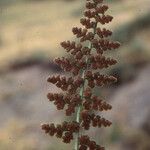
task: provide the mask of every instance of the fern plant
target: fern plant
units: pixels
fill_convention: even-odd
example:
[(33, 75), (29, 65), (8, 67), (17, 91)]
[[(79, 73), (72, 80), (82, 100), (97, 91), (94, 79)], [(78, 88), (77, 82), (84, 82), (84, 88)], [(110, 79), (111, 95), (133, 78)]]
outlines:
[(89, 130), (91, 126), (99, 128), (104, 127), (109, 127), (112, 123), (108, 120), (96, 114), (96, 111), (106, 111), (112, 109), (112, 106), (98, 96), (93, 94), (93, 90), (97, 87), (109, 84), (118, 80), (115, 77), (107, 75), (101, 74), (100, 70), (111, 66), (117, 63), (116, 59), (104, 57), (105, 51), (111, 50), (119, 48), (120, 43), (115, 41), (110, 41), (109, 38), (113, 32), (105, 28), (99, 27), (99, 23), (102, 26), (112, 21), (113, 17), (105, 14), (108, 9), (107, 5), (103, 4), (103, 0), (86, 0), (86, 9), (84, 13), (84, 17), (80, 19), (80, 22), (83, 26), (83, 28), (77, 27), (73, 27), (72, 30), (73, 33), (76, 37), (78, 42), (72, 41), (65, 41), (60, 44), (71, 56), (66, 58), (64, 57), (55, 59), (55, 63), (59, 65), (65, 72), (71, 73), (71, 77), (62, 76), (58, 75), (49, 77), (47, 81), (55, 85), (63, 91), (62, 93), (48, 93), (47, 98), (55, 104), (58, 110), (65, 109), (66, 116), (70, 116), (76, 113), (76, 120), (68, 122), (65, 121), (61, 124), (54, 125), (53, 123), (49, 124), (42, 124), (41, 127), (45, 132), (51, 136), (55, 136), (61, 139), (65, 143), (69, 143), (74, 139), (74, 150), (104, 150), (105, 148), (99, 145), (94, 141), (90, 139), (89, 135), (84, 135), (83, 130)]

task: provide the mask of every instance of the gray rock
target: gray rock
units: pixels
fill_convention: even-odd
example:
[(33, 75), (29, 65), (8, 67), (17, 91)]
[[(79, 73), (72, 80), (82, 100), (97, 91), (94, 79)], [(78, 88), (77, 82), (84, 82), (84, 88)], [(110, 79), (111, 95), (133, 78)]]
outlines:
[(145, 126), (149, 131), (150, 127), (150, 120), (149, 115), (150, 117), (150, 66), (148, 66), (142, 70), (134, 81), (123, 86), (118, 89), (111, 98), (113, 107), (111, 115), (111, 119), (113, 118), (114, 121), (118, 122), (124, 126), (132, 128), (141, 128)]

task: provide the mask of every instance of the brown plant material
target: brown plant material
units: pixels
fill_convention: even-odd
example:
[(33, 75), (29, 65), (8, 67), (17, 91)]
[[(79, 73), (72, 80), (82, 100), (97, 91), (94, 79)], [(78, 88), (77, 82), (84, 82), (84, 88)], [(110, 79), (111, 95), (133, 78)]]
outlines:
[[(41, 126), (45, 133), (51, 136), (56, 136), (57, 138), (61, 138), (64, 143), (70, 143), (75, 138), (75, 150), (103, 150), (106, 148), (97, 145), (95, 141), (90, 140), (89, 135), (81, 135), (81, 130), (88, 130), (92, 127), (109, 127), (112, 123), (108, 120), (98, 115), (96, 115), (96, 111), (107, 111), (112, 109), (112, 106), (104, 100), (102, 100), (99, 96), (93, 95), (93, 89), (99, 86), (103, 86), (118, 81), (115, 77), (107, 75), (101, 74), (98, 70), (104, 69), (116, 64), (117, 63), (116, 59), (104, 57), (105, 51), (112, 50), (116, 49), (120, 47), (120, 43), (115, 41), (111, 41), (107, 38), (112, 35), (112, 31), (105, 28), (98, 27), (99, 24), (103, 25), (108, 23), (112, 21), (113, 17), (109, 15), (105, 14), (109, 8), (107, 5), (103, 4), (103, 0), (86, 0), (86, 9), (84, 13), (84, 17), (80, 19), (80, 22), (83, 26), (83, 28), (75, 27), (71, 28), (73, 33), (79, 42), (71, 41), (64, 41), (60, 43), (63, 48), (72, 56), (68, 58), (63, 57), (55, 59), (55, 63), (61, 67), (65, 71), (71, 73), (71, 77), (61, 76), (60, 75), (54, 76), (50, 76), (47, 80), (49, 83), (54, 84), (59, 88), (62, 89), (63, 93), (48, 93), (47, 98), (57, 106), (55, 107), (59, 110), (65, 109), (66, 116), (70, 116), (76, 112), (76, 121), (70, 122), (64, 122), (61, 124), (53, 125), (55, 124), (44, 124)], [(87, 47), (87, 41), (90, 44)]]

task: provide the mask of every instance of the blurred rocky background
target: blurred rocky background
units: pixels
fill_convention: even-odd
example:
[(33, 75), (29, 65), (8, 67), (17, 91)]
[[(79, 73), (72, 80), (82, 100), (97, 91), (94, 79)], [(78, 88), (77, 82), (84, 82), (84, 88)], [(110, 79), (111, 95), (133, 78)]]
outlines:
[[(71, 27), (79, 25), (79, 20), (84, 9), (85, 0), (0, 0), (0, 150), (70, 150), (72, 145), (65, 145), (55, 138), (51, 138), (47, 136), (41, 131), (40, 126), (41, 122), (53, 122), (58, 123), (67, 118), (63, 115), (63, 111), (58, 112), (53, 104), (48, 102), (46, 95), (49, 91), (59, 91), (56, 87), (48, 84), (46, 80), (49, 75), (60, 73), (63, 74), (59, 68), (52, 63), (53, 57), (66, 55), (65, 51), (59, 46), (60, 41), (75, 39), (71, 32)], [(107, 27), (115, 32), (112, 38), (121, 42), (123, 47), (109, 54), (118, 59), (119, 62), (117, 66), (110, 68), (109, 73), (114, 74), (119, 78), (118, 83), (108, 88), (99, 89), (95, 92), (99, 93), (113, 105), (113, 110), (102, 114), (113, 121), (113, 126), (108, 129), (105, 128), (100, 130), (92, 129), (90, 134), (98, 142), (105, 146), (109, 150), (150, 150), (150, 40), (150, 0), (104, 0), (111, 6), (109, 11), (115, 18)]]

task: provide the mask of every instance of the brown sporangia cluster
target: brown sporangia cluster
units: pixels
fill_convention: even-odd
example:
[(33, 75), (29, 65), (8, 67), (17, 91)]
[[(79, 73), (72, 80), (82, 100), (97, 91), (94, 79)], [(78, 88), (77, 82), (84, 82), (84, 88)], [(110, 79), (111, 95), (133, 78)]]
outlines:
[(73, 134), (77, 132), (79, 132), (80, 127), (79, 123), (78, 123), (74, 121), (75, 122), (63, 122), (61, 126), (61, 124), (57, 124), (56, 127), (53, 123), (51, 124), (44, 124), (43, 123), (42, 128), (45, 132), (45, 133), (51, 135), (49, 136), (54, 136), (54, 135), (58, 138), (62, 138), (64, 143), (70, 143), (71, 140), (73, 140)]
[(89, 130), (90, 126), (92, 125), (94, 127), (99, 127), (99, 128), (103, 126), (106, 127), (111, 125), (111, 122), (105, 119), (106, 118), (102, 118), (98, 115), (96, 115), (93, 113), (88, 112), (90, 111), (84, 110), (81, 112), (81, 121), (82, 119), (81, 125), (85, 130)]
[(71, 116), (74, 112), (75, 114), (75, 108), (79, 105), (81, 105), (82, 101), (82, 100), (79, 94), (69, 95), (71, 94), (65, 94), (67, 95), (62, 94), (52, 93), (48, 93), (47, 98), (48, 96), (49, 101), (53, 101), (56, 106), (58, 110), (64, 109), (65, 107), (66, 111), (66, 116)]
[[(104, 100), (98, 96), (93, 94), (93, 89), (100, 86), (104, 86), (117, 81), (115, 77), (108, 75), (102, 74), (98, 71), (104, 69), (116, 64), (117, 62), (115, 59), (105, 56), (105, 51), (113, 50), (120, 47), (120, 42), (112, 41), (108, 38), (112, 35), (112, 31), (109, 30), (102, 26), (112, 21), (113, 17), (105, 13), (109, 8), (107, 5), (103, 4), (103, 0), (86, 0), (86, 10), (84, 13), (84, 17), (80, 19), (80, 22), (83, 27), (73, 27), (72, 30), (73, 33), (78, 40), (72, 41), (64, 41), (60, 44), (70, 55), (70, 57), (55, 58), (55, 63), (61, 67), (65, 72), (69, 72), (71, 75), (71, 77), (62, 76), (58, 75), (54, 76), (50, 76), (47, 81), (52, 84), (54, 84), (64, 92), (60, 93), (48, 93), (47, 98), (57, 106), (55, 107), (59, 110), (65, 109), (66, 116), (76, 115), (76, 121), (70, 122), (64, 122), (61, 124), (56, 125), (52, 124), (43, 124), (41, 129), (51, 136), (55, 136), (62, 139), (63, 143), (70, 143), (75, 138), (75, 150), (104, 150), (104, 148), (99, 145), (94, 141), (90, 140), (89, 135), (82, 135), (81, 132), (83, 130), (88, 130), (92, 127), (109, 127), (112, 123), (108, 120), (96, 114), (97, 110), (99, 112), (111, 110), (112, 106)], [(98, 25), (102, 25), (99, 27)]]
[(93, 150), (105, 150), (105, 148), (98, 145), (97, 145), (95, 141), (90, 140), (89, 136), (87, 135), (82, 135), (79, 139), (80, 145), (79, 150), (88, 150), (86, 149)]
[(57, 87), (62, 89), (63, 91), (67, 91), (71, 94), (72, 94), (76, 93), (77, 89), (83, 84), (84, 80), (79, 76), (75, 79), (72, 77), (67, 78), (64, 76), (60, 77), (59, 75), (57, 76), (55, 76), (49, 77), (47, 81), (51, 83), (56, 85)]

